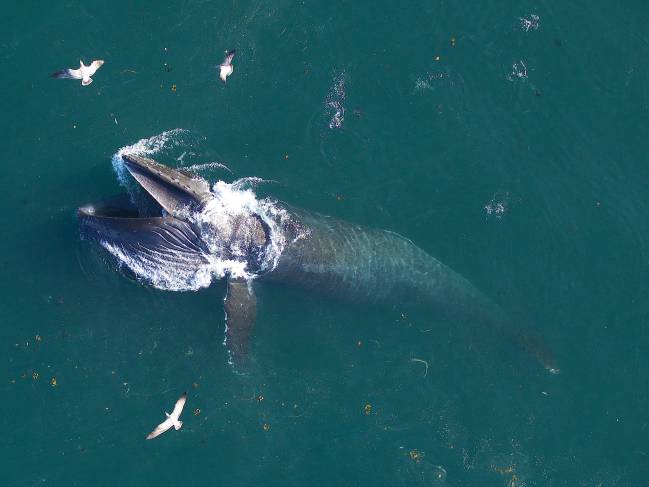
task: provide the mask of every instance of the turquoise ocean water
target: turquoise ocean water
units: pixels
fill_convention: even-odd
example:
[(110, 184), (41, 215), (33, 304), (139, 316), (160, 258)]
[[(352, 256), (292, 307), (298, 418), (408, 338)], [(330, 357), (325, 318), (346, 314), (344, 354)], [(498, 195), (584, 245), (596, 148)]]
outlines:
[[(171, 2), (21, 2), (4, 4), (0, 33), (2, 163), (0, 201), (2, 208), (0, 338), (1, 355), (0, 484), (10, 486), (220, 485), (315, 486), (592, 486), (647, 485), (649, 454), (649, 204), (647, 197), (649, 134), (649, 9), (645, 2), (515, 2), (187, 1)], [(334, 217), (400, 233), (471, 281), (512, 315), (533, 327), (555, 351), (563, 373), (553, 377), (484, 328), (405, 312), (394, 302), (382, 308), (346, 304), (294, 289), (261, 285), (258, 290), (258, 319), (252, 346), (254, 366), (249, 376), (235, 375), (228, 365), (223, 340), (222, 282), (196, 292), (172, 293), (145, 286), (119, 272), (104, 252), (79, 239), (76, 207), (122, 191), (111, 163), (114, 153), (141, 140), (155, 148), (154, 158), (174, 167), (194, 166), (210, 181), (256, 177), (270, 180), (255, 191)], [(144, 437), (185, 389), (189, 393), (183, 428), (146, 443)], [(77, 65), (78, 59), (105, 59), (91, 86), (48, 77), (52, 71)], [(234, 72), (225, 85), (216, 76), (225, 49), (237, 49)]]

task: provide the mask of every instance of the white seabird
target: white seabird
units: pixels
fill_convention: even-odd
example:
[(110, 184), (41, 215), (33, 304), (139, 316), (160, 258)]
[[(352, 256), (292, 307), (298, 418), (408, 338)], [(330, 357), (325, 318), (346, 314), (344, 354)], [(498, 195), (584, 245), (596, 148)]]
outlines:
[(184, 407), (187, 398), (187, 394), (185, 391), (176, 402), (173, 410), (171, 414), (165, 412), (167, 419), (156, 427), (146, 438), (148, 440), (155, 438), (169, 429), (173, 426), (175, 430), (179, 430), (182, 426), (183, 422), (178, 420)]
[(226, 51), (226, 55), (224, 61), (219, 65), (220, 73), (220, 79), (224, 82), (226, 82), (227, 77), (233, 73), (233, 67), (231, 63), (236, 52), (236, 50), (232, 50), (230, 51)]
[(100, 67), (104, 64), (104, 60), (95, 60), (88, 66), (84, 65), (83, 61), (80, 59), (80, 67), (77, 69), (63, 69), (52, 74), (52, 77), (58, 79), (82, 79), (82, 86), (87, 86), (93, 82), (92, 78), (91, 78)]

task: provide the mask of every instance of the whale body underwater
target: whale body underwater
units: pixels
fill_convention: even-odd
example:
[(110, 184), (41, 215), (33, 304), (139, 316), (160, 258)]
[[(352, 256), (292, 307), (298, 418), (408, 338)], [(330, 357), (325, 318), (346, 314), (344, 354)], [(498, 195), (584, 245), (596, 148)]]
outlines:
[(259, 201), (249, 192), (238, 192), (239, 201), (233, 203), (223, 196), (229, 189), (224, 183), (210, 187), (207, 181), (193, 174), (171, 168), (141, 156), (124, 154), (122, 158), (123, 165), (143, 190), (142, 195), (148, 200), (145, 206), (132, 203), (132, 198), (121, 197), (79, 207), (78, 214), (82, 238), (99, 243), (139, 278), (161, 289), (186, 290), (208, 286), (214, 277), (227, 279), (227, 291), (224, 299), (225, 319), (225, 344), (234, 368), (245, 366), (257, 312), (255, 288), (257, 282), (273, 282), (297, 286), (322, 294), (360, 303), (398, 303), (486, 324), (530, 355), (552, 374), (559, 371), (551, 354), (536, 335), (516, 326), (503, 310), (463, 277), (403, 237), (390, 231), (367, 228), (268, 199)]

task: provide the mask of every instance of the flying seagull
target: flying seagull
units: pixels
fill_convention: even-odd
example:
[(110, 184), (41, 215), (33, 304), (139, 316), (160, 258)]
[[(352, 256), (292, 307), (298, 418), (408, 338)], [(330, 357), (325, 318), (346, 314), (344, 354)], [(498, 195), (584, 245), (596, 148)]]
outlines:
[(226, 51), (226, 55), (223, 62), (219, 65), (220, 71), (220, 79), (224, 82), (226, 82), (227, 77), (233, 73), (232, 61), (237, 50), (232, 50), (230, 51)]
[(104, 60), (95, 60), (88, 66), (84, 65), (83, 61), (80, 59), (80, 67), (77, 69), (63, 69), (52, 74), (52, 77), (58, 79), (82, 79), (82, 86), (87, 86), (93, 82), (92, 78), (91, 78), (100, 67), (104, 64)]
[(167, 419), (156, 427), (146, 438), (148, 440), (155, 438), (169, 429), (173, 426), (178, 431), (182, 426), (183, 422), (178, 420), (181, 414), (187, 398), (187, 394), (185, 391), (177, 401), (171, 414), (165, 412)]

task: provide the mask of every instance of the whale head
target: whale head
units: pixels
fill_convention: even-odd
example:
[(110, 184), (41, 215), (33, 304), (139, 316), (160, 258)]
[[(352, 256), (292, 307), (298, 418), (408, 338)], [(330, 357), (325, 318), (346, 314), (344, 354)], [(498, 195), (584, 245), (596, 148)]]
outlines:
[[(79, 207), (77, 211), (82, 238), (98, 243), (116, 257), (120, 266), (124, 266), (139, 278), (161, 289), (176, 290), (193, 290), (208, 286), (215, 274), (222, 277), (234, 268), (254, 271), (267, 243), (267, 228), (253, 215), (238, 220), (234, 217), (218, 218), (206, 218), (202, 216), (215, 198), (207, 181), (194, 175), (178, 171), (146, 158), (134, 155), (123, 155), (122, 159), (125, 167), (142, 190), (135, 197), (123, 195)], [(237, 248), (237, 255), (233, 255), (232, 248)]]

